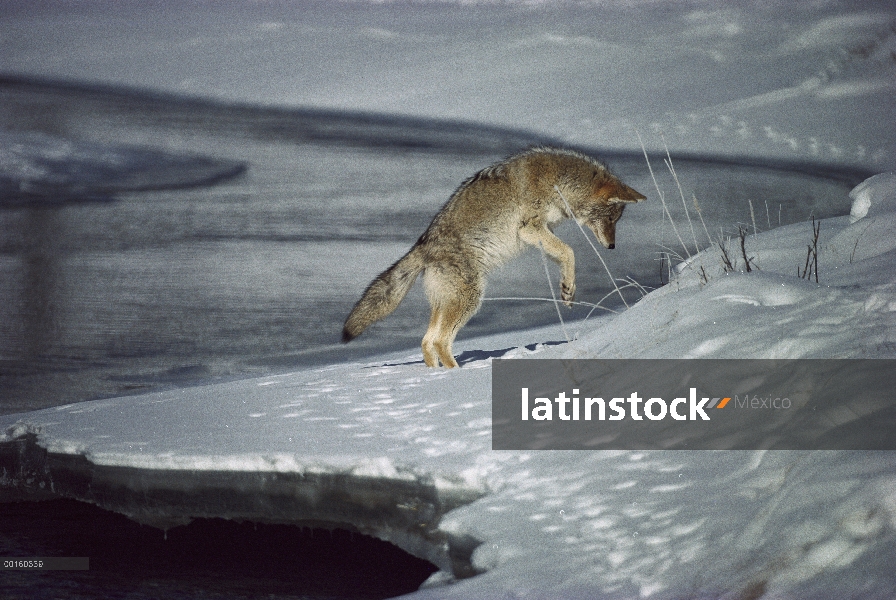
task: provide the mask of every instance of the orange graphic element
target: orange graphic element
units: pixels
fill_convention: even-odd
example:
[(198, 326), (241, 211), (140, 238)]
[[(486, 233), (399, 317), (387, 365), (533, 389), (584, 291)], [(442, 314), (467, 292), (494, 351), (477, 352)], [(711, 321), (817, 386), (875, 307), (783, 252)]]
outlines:
[(731, 398), (727, 397), (722, 399), (722, 401), (718, 404), (716, 408), (720, 409), (724, 408), (726, 404), (730, 401)]

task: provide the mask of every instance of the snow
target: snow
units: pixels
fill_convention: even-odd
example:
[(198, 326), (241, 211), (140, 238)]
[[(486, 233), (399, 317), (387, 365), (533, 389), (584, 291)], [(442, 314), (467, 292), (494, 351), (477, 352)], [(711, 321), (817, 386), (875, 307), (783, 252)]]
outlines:
[(893, 211), (896, 207), (893, 203), (893, 198), (896, 198), (896, 173), (891, 172), (878, 175), (867, 180), (852, 190), (849, 197), (853, 199), (850, 215), (850, 223), (854, 223), (869, 215), (882, 214)]
[(867, 215), (854, 222), (843, 216), (821, 221), (818, 284), (799, 278), (794, 271), (803, 261), (812, 224), (800, 223), (747, 236), (747, 251), (761, 270), (724, 273), (717, 248), (709, 248), (684, 265), (671, 283), (649, 294), (623, 313), (572, 325), (578, 338), (566, 344), (525, 346), (562, 337), (559, 326), (465, 341), (456, 349), (467, 356), (461, 369), (425, 369), (417, 352), (391, 356), (370, 363), (340, 364), (255, 379), (126, 398), (80, 403), (1, 419), (2, 442), (31, 432), (49, 452), (83, 455), (94, 464), (164, 470), (336, 473), (401, 481), (431, 479), (441, 496), (463, 491), (478, 499), (443, 516), (440, 531), (481, 540), (471, 562), (483, 574), (446, 585), (452, 578), (442, 571), (412, 598), (759, 598), (848, 598), (891, 598), (896, 591), (892, 559), (896, 550), (896, 456), (893, 452), (684, 451), (576, 452), (491, 450), (490, 357), (586, 357), (893, 358), (896, 354), (896, 247), (891, 236), (896, 217), (891, 177), (879, 176), (858, 186), (855, 202), (870, 202)]
[(358, 2), (191, 0), (146, 8), (143, 2), (99, 1), (49, 4), (38, 11), (6, 7), (6, 18), (0, 21), (0, 72), (123, 85), (254, 104), (330, 108), (454, 119), (526, 129), (576, 145), (637, 150), (634, 130), (652, 134), (647, 144), (659, 149), (662, 132), (673, 151), (788, 158), (860, 165), (883, 171), (895, 167), (896, 104), (894, 7), (887, 1), (796, 3), (721, 0), (694, 4), (660, 0), (643, 2), (483, 1)]
[[(420, 117), (450, 118), (523, 128), (574, 144), (633, 149), (638, 129), (656, 149), (663, 135), (671, 150), (859, 165), (882, 173), (854, 189), (851, 214), (820, 221), (817, 282), (797, 277), (812, 239), (812, 224), (801, 223), (746, 235), (746, 252), (758, 270), (725, 272), (718, 249), (703, 240), (704, 251), (678, 266), (672, 281), (622, 313), (568, 324), (573, 342), (548, 346), (566, 335), (559, 326), (458, 341), (463, 367), (455, 370), (425, 369), (416, 351), (243, 381), (71, 405), (0, 418), (0, 444), (34, 433), (41, 448), (84, 458), (97, 465), (163, 470), (324, 473), (397, 481), (431, 480), (440, 495), (464, 493), (476, 499), (447, 513), (437, 525), (442, 532), (481, 540), (471, 559), (482, 574), (459, 582), (443, 571), (411, 598), (656, 598), (896, 598), (896, 454), (889, 452), (516, 452), (491, 450), (490, 357), (591, 358), (896, 358), (896, 175), (896, 120), (892, 2), (823, 3), (509, 2), (414, 3), (415, 13), (404, 3), (293, 4), (285, 1), (170, 3), (147, 12), (138, 2), (71, 3), (33, 11), (9, 6), (0, 24), (0, 72), (147, 88), (236, 102), (385, 112)], [(172, 159), (127, 148), (0, 132), (0, 185), (37, 180), (80, 186), (90, 183), (51, 168), (57, 147), (82, 178), (112, 155), (142, 163)]]
[[(650, 294), (607, 326), (607, 331), (582, 335), (585, 350), (573, 344), (557, 355), (569, 358), (585, 357), (597, 349), (602, 357), (615, 358), (870, 358), (892, 356), (896, 341), (892, 311), (894, 298), (893, 252), (896, 247), (896, 212), (891, 211), (850, 223), (850, 216), (821, 220), (818, 257), (819, 285), (796, 276), (798, 270), (803, 268), (812, 234), (811, 223), (799, 223), (748, 236), (745, 241), (746, 254), (759, 266), (760, 271), (725, 273), (719, 249), (712, 247), (681, 265), (681, 274), (674, 282)], [(728, 245), (733, 259), (740, 251), (736, 240)], [(862, 200), (880, 191), (874, 186), (873, 191), (859, 195)], [(691, 308), (695, 303), (702, 307), (696, 316)], [(881, 201), (882, 206), (892, 201), (892, 194)]]

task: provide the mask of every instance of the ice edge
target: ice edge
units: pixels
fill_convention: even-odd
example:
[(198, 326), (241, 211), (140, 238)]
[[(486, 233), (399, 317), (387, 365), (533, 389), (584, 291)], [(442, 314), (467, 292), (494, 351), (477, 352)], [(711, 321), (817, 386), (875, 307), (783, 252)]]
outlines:
[(347, 529), (388, 541), (458, 579), (468, 578), (480, 573), (472, 566), (472, 553), (482, 543), (471, 536), (451, 534), (438, 528), (445, 513), (481, 498), (485, 492), (454, 486), (438, 486), (436, 481), (426, 476), (397, 479), (342, 473), (308, 473), (252, 471), (164, 470), (94, 464), (84, 454), (65, 454), (50, 452), (40, 445), (35, 432), (23, 432), (0, 443), (0, 502), (33, 501), (66, 498), (86, 502), (123, 515), (139, 523), (165, 530), (201, 518), (222, 518), (228, 520)]

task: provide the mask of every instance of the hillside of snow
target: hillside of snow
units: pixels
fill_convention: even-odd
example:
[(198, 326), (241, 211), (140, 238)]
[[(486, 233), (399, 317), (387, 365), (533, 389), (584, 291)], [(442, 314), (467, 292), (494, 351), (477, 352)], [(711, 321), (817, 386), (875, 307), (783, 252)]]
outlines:
[(636, 305), (599, 330), (589, 332), (558, 354), (565, 358), (600, 356), (610, 358), (889, 358), (896, 353), (894, 322), (896, 274), (893, 269), (896, 223), (893, 199), (896, 195), (896, 177), (889, 173), (875, 176), (853, 190), (851, 215), (821, 221), (817, 245), (818, 284), (810, 268), (806, 278), (797, 276), (806, 269), (806, 258), (813, 243), (813, 223), (799, 223), (745, 236), (745, 251), (753, 270), (747, 274), (737, 235), (723, 241), (734, 271), (726, 270), (718, 243), (678, 266), (679, 275), (668, 285), (649, 294)]

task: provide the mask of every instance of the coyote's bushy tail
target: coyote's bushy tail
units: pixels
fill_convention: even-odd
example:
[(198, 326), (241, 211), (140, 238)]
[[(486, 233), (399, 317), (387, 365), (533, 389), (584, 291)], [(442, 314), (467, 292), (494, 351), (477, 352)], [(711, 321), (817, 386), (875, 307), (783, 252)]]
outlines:
[(415, 245), (408, 253), (372, 281), (347, 318), (343, 329), (342, 338), (343, 343), (350, 341), (362, 333), (368, 326), (392, 313), (407, 294), (424, 268), (423, 251), (419, 245)]

